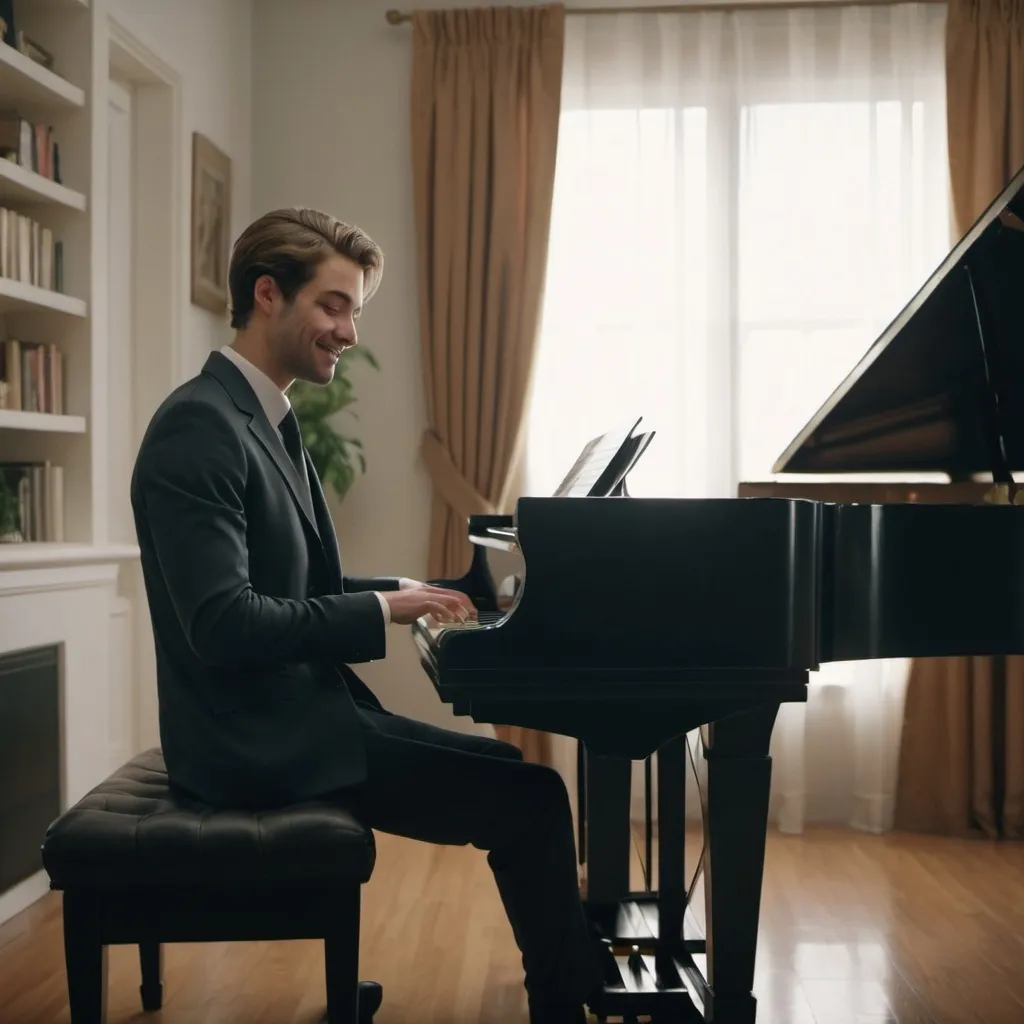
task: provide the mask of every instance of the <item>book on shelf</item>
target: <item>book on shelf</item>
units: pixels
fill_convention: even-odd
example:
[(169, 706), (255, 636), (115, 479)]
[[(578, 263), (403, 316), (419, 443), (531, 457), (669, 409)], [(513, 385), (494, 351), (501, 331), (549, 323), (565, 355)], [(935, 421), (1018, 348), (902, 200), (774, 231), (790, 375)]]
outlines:
[(60, 168), (60, 149), (54, 139), (52, 126), (31, 121), (14, 110), (0, 110), (0, 156), (57, 183), (62, 183)]
[(0, 462), (0, 542), (64, 542), (64, 494), (63, 467), (46, 462)]
[(45, 228), (28, 216), (0, 206), (0, 276), (45, 289), (63, 293), (63, 246), (61, 241), (55, 240), (51, 229)]
[(54, 55), (45, 49), (39, 42), (28, 36), (22, 30), (17, 31), (17, 49), (34, 61), (49, 70), (54, 70), (55, 64)]
[(54, 343), (35, 343), (10, 339), (0, 344), (0, 409), (63, 415), (65, 410), (63, 355)]
[[(37, 41), (26, 35), (25, 31), (18, 26), (14, 10), (15, 0), (0, 0), (0, 42), (14, 48), (48, 69), (53, 70), (55, 63), (54, 56)], [(21, 8), (22, 0), (18, 0), (18, 7)]]
[(14, 0), (0, 0), (0, 41), (15, 48), (18, 40), (18, 31), (15, 19)]

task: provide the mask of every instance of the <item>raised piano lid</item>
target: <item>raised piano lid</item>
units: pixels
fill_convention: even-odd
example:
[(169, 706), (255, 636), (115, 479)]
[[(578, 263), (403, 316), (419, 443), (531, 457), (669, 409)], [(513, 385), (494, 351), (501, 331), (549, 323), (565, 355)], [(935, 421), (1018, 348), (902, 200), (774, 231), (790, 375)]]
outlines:
[[(949, 473), (954, 479), (998, 469), (999, 458), (993, 426), (998, 421), (1008, 469), (1024, 469), (1024, 171), (1022, 167), (777, 460), (773, 473), (834, 473), (936, 471)], [(979, 333), (979, 320), (984, 333), (986, 358)], [(993, 387), (998, 397), (998, 414), (993, 399)], [(991, 389), (987, 377), (987, 363), (992, 375)]]

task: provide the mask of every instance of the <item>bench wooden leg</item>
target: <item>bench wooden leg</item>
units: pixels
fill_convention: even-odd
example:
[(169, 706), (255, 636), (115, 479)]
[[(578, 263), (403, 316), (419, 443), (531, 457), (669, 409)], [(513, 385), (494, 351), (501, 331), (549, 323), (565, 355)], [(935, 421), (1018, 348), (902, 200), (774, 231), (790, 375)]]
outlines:
[(162, 1005), (162, 988), (163, 946), (159, 942), (147, 942), (139, 943), (139, 948), (142, 983), (140, 987), (143, 1008), (147, 1011), (159, 1010)]
[(327, 1021), (331, 1024), (359, 1024), (358, 1007), (358, 976), (360, 917), (360, 887), (357, 885), (330, 895), (330, 906), (323, 908), (330, 923), (324, 940), (327, 999)]
[(99, 898), (96, 894), (83, 889), (63, 892), (63, 925), (67, 981), (71, 1024), (105, 1024), (107, 1000), (107, 950), (102, 940)]

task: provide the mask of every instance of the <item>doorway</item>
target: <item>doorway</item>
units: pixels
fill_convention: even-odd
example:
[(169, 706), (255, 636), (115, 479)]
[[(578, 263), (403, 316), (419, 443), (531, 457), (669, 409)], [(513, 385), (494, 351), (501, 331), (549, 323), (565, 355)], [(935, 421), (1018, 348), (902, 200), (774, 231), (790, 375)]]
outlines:
[(133, 191), (132, 91), (129, 83), (112, 77), (108, 84), (108, 325), (107, 329), (108, 351), (109, 444), (107, 508), (108, 538), (115, 543), (134, 543), (135, 537), (129, 498), (129, 485), (138, 438), (134, 405), (135, 351), (133, 335), (134, 294), (132, 241)]
[[(180, 380), (181, 356), (180, 317), (184, 299), (182, 247), (183, 203), (181, 177), (181, 80), (178, 74), (111, 16), (109, 20), (108, 143), (108, 247), (109, 427), (108, 530), (111, 541), (137, 541), (130, 503), (130, 479), (141, 438), (155, 409)], [(121, 600), (112, 620), (112, 656), (121, 661), (113, 675), (124, 681), (120, 694), (113, 694), (111, 737), (123, 736), (129, 754), (159, 743), (154, 645), (147, 602), (139, 564), (126, 562), (120, 575)]]

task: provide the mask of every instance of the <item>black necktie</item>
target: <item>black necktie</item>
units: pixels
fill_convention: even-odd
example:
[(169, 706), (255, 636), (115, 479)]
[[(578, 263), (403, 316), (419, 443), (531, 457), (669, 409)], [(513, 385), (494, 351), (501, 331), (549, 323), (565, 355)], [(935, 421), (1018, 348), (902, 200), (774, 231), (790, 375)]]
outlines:
[(306, 492), (309, 493), (309, 485), (299, 424), (293, 408), (289, 408), (288, 412), (280, 424), (280, 430), (285, 448), (292, 462)]

